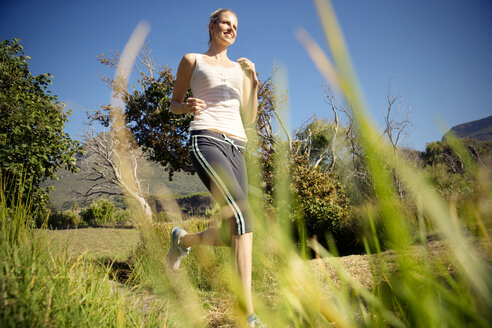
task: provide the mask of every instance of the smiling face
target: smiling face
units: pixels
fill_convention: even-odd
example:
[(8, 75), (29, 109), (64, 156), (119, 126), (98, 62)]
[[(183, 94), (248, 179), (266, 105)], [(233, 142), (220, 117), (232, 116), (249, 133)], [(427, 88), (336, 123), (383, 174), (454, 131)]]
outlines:
[(224, 12), (220, 13), (216, 20), (210, 23), (209, 28), (210, 33), (212, 38), (212, 42), (216, 42), (225, 43), (228, 45), (232, 45), (236, 39), (237, 33), (237, 28), (238, 24), (236, 15), (228, 10)]

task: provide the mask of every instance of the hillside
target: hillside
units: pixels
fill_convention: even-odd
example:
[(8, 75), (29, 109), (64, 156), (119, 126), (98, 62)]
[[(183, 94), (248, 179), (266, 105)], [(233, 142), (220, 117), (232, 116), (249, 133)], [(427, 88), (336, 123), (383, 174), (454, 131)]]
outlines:
[[(79, 155), (77, 159), (77, 165), (82, 169), (76, 173), (72, 173), (66, 170), (61, 170), (57, 172), (58, 180), (53, 179), (44, 183), (43, 186), (52, 185), (55, 190), (50, 192), (50, 200), (53, 206), (59, 210), (66, 210), (76, 203), (81, 207), (87, 207), (93, 200), (83, 196), (96, 182), (89, 180), (90, 176), (86, 172), (98, 163), (102, 163), (102, 159), (98, 156), (90, 151), (85, 147), (87, 151), (85, 155)], [(175, 173), (172, 181), (169, 181), (168, 174), (160, 164), (148, 161), (143, 156), (138, 159), (138, 175), (142, 182), (142, 186), (151, 195), (164, 195), (168, 194), (187, 195), (207, 191), (197, 175), (191, 175), (181, 172)], [(105, 186), (104, 190), (114, 193), (121, 193), (120, 189), (115, 185), (110, 186)], [(122, 197), (116, 197), (116, 202), (121, 203)]]
[(476, 139), (481, 141), (492, 140), (492, 116), (491, 116), (478, 120), (477, 120), (460, 124), (453, 127), (443, 136), (442, 140), (445, 140), (447, 135), (452, 131), (458, 138), (469, 138)]

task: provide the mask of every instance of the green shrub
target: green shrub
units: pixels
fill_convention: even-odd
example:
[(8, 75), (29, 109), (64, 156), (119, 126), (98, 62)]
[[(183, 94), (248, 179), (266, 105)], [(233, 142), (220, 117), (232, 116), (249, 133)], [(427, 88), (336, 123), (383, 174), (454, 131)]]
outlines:
[(48, 218), (48, 228), (54, 229), (58, 229), (75, 228), (86, 225), (86, 224), (74, 210), (70, 209), (65, 211), (55, 211), (51, 213)]
[(441, 163), (450, 173), (463, 173), (472, 169), (474, 165), (478, 164), (489, 169), (492, 164), (492, 141), (481, 141), (473, 139), (460, 139), (460, 141), (463, 153), (459, 154), (455, 146), (453, 147), (452, 143), (448, 141), (440, 141), (427, 143), (425, 151), (421, 153), (421, 158), (427, 166), (436, 166)]
[[(276, 169), (274, 164), (278, 159), (279, 152), (273, 151), (265, 151), (260, 159), (263, 173), (262, 180), (264, 189), (266, 193), (265, 198), (268, 206), (275, 206), (274, 211), (280, 212), (284, 206), (289, 206), (290, 220), (294, 224), (293, 231), (294, 239), (304, 245), (304, 237), (312, 238), (316, 236), (317, 240), (324, 246), (328, 246), (327, 236), (338, 237), (342, 240), (357, 240), (356, 235), (360, 229), (357, 222), (351, 214), (350, 201), (339, 179), (312, 163), (308, 153), (301, 154), (293, 153), (289, 154), (290, 172), (286, 164)], [(275, 193), (283, 187), (278, 182), (290, 175), (290, 187), (286, 186), (295, 200), (290, 204), (274, 204)], [(360, 252), (361, 247), (356, 247), (355, 243), (344, 243), (339, 249), (345, 253)]]
[(428, 180), (434, 185), (436, 189), (445, 199), (450, 200), (452, 197), (465, 198), (474, 193), (476, 184), (475, 177), (466, 172), (454, 173), (450, 171), (448, 165), (441, 163), (433, 165), (425, 166), (425, 174)]
[(205, 217), (210, 218), (220, 218), (221, 214), (221, 208), (219, 204), (217, 203), (213, 203), (215, 204), (211, 207), (205, 210), (205, 214), (204, 212)]
[(156, 213), (155, 212), (153, 220), (156, 222), (162, 223), (167, 222), (178, 222), (183, 219), (183, 216), (178, 212), (173, 212), (161, 211)]
[(80, 214), (80, 215), (85, 222), (92, 226), (101, 226), (115, 223), (115, 207), (113, 203), (106, 199), (99, 199), (91, 204), (89, 208), (84, 209)]
[(154, 213), (153, 221), (161, 223), (171, 221), (169, 220), (169, 216), (165, 211), (161, 211), (161, 212)]
[(114, 215), (114, 222), (118, 225), (124, 225), (131, 222), (131, 213), (129, 209), (116, 209)]
[(294, 220), (299, 223), (304, 222), (307, 235), (310, 238), (316, 235), (319, 242), (323, 245), (327, 246), (326, 235), (336, 235), (346, 233), (346, 230), (353, 231), (351, 216), (349, 205), (349, 200), (340, 182), (329, 174), (310, 164), (306, 156), (295, 158), (291, 168), (292, 188), (294, 192), (298, 211), (302, 215), (294, 215)]

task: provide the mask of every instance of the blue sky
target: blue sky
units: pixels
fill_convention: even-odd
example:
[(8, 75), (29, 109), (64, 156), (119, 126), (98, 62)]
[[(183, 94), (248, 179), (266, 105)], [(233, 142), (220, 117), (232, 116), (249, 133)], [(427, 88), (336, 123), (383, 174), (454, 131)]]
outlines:
[[(262, 79), (270, 75), (274, 64), (280, 64), (287, 69), (292, 129), (298, 126), (314, 115), (330, 119), (332, 114), (323, 97), (323, 79), (294, 35), (295, 28), (302, 26), (327, 50), (326, 44), (314, 5), (310, 0), (254, 0), (244, 1), (196, 0), (126, 1), (93, 0), (79, 1), (21, 1), (7, 0), (0, 3), (0, 35), (2, 39), (21, 38), (26, 54), (32, 57), (31, 70), (36, 74), (48, 72), (55, 76), (51, 90), (73, 112), (66, 130), (73, 138), (79, 138), (86, 127), (86, 110), (93, 111), (110, 100), (110, 91), (97, 76), (113, 74), (96, 61), (98, 54), (121, 50), (139, 21), (146, 20), (151, 26), (149, 37), (152, 54), (158, 63), (166, 64), (175, 70), (183, 54), (190, 52), (205, 52), (207, 48), (207, 29), (208, 15), (215, 9), (225, 7), (235, 10), (239, 19), (238, 39), (229, 50), (229, 58), (234, 59), (245, 56), (254, 61)], [(440, 121), (450, 126), (492, 115), (492, 2), (488, 0), (425, 0), (412, 1), (390, 0), (334, 0), (333, 4), (346, 39), (354, 66), (375, 122), (381, 125), (389, 80), (394, 94), (402, 95), (402, 106), (411, 108), (410, 119), (414, 126), (403, 143), (410, 147), (422, 150), (427, 142), (441, 139)]]

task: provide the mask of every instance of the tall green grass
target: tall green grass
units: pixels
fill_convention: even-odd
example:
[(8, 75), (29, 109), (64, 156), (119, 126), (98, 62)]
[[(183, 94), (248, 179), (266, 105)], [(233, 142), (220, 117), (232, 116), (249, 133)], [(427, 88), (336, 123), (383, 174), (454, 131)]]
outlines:
[(166, 325), (166, 320), (157, 309), (144, 311), (132, 302), (126, 302), (124, 293), (118, 290), (115, 283), (109, 280), (109, 271), (85, 259), (85, 253), (75, 259), (69, 256), (66, 251), (60, 251), (60, 247), (54, 247), (52, 240), (42, 237), (46, 235), (33, 233), (31, 215), (26, 204), (17, 201), (13, 207), (7, 206), (4, 188), (0, 189), (0, 327), (153, 327)]
[[(364, 151), (368, 159), (367, 164), (373, 180), (377, 198), (376, 206), (380, 214), (379, 218), (387, 230), (389, 245), (395, 250), (397, 258), (397, 270), (389, 271), (383, 260), (375, 264), (385, 279), (372, 290), (368, 291), (360, 286), (344, 272), (340, 272), (340, 278), (346, 282), (346, 291), (337, 291), (333, 305), (339, 314), (345, 314), (344, 322), (336, 325), (393, 326), (427, 327), (438, 326), (489, 326), (491, 318), (488, 308), (492, 305), (492, 291), (490, 263), (490, 255), (480, 256), (477, 249), (477, 241), (470, 240), (454, 209), (452, 204), (446, 204), (424, 179), (423, 174), (407, 164), (382, 138), (367, 115), (366, 106), (359, 88), (345, 43), (333, 9), (328, 1), (316, 0), (316, 5), (334, 61), (334, 64), (304, 32), (300, 34), (301, 41), (322, 73), (343, 95), (352, 108)], [(420, 225), (421, 241), (425, 242), (426, 219), (446, 244), (455, 262), (454, 270), (432, 267), (427, 257), (418, 258), (411, 252), (415, 239), (413, 226)], [(404, 183), (421, 216), (419, 221), (408, 215), (398, 200), (393, 180), (393, 172)], [(322, 316), (323, 307), (315, 314)], [(322, 251), (329, 257), (330, 252)]]

